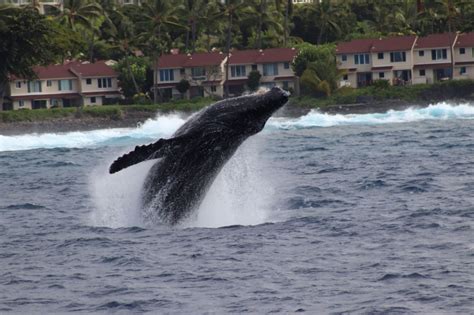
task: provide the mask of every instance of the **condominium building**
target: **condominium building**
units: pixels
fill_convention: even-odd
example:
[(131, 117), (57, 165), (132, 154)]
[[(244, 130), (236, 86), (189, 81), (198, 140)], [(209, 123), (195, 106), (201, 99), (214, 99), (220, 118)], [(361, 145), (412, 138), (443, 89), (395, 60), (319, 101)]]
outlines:
[(370, 84), (375, 80), (387, 80), (393, 85), (399, 85), (429, 83), (450, 79), (474, 78), (474, 33), (461, 34), (457, 33), (431, 34), (425, 37), (407, 36), (397, 36), (380, 39), (360, 39), (338, 44), (336, 50), (336, 56), (339, 69), (344, 70), (343, 76), (340, 82), (340, 86), (362, 87)]
[(0, 0), (0, 5), (9, 5), (17, 7), (21, 7), (30, 6), (36, 7), (41, 14), (47, 14), (53, 10), (56, 9), (63, 11), (63, 1), (61, 0)]
[[(184, 54), (174, 53), (160, 57), (155, 72), (157, 79), (157, 86), (163, 98), (168, 99), (181, 97), (176, 85), (182, 80), (186, 80), (191, 84), (187, 97), (206, 96), (214, 95), (222, 97), (227, 84), (230, 96), (238, 96), (245, 92), (249, 73), (256, 70), (261, 74), (260, 85), (265, 87), (278, 86), (283, 88), (296, 90), (297, 79), (291, 68), (291, 64), (297, 53), (294, 48), (273, 48), (262, 50), (233, 50), (229, 55), (229, 60), (225, 54), (218, 52)], [(226, 79), (226, 64), (227, 60), (229, 72)]]
[(3, 109), (33, 109), (59, 107), (67, 107), (101, 105), (116, 102), (117, 98), (123, 97), (118, 87), (117, 74), (105, 61), (99, 61), (95, 63), (87, 63), (73, 62), (57, 65), (52, 65), (45, 67), (34, 67), (37, 78), (34, 80), (28, 80), (21, 78), (12, 77), (10, 81), (10, 92), (8, 97), (11, 101), (9, 108)]

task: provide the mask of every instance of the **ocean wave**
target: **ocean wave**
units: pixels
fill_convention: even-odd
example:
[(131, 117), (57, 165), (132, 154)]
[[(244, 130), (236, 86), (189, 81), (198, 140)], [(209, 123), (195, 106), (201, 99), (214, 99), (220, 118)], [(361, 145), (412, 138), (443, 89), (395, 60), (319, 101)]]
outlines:
[(290, 120), (286, 118), (272, 118), (267, 125), (271, 129), (282, 129), (286, 130), (303, 129), (315, 127), (327, 127), (353, 125), (369, 125), (384, 124), (412, 122), (426, 120), (468, 119), (474, 119), (474, 104), (468, 103), (455, 105), (443, 102), (423, 108), (412, 107), (401, 111), (390, 110), (385, 113), (357, 114), (349, 114), (347, 115), (322, 113), (314, 109), (306, 115), (299, 118)]
[[(161, 137), (168, 137), (184, 123), (186, 119), (176, 114), (158, 116), (134, 128), (126, 128), (106, 129), (60, 133), (30, 134), (11, 136), (0, 136), (0, 151), (17, 151), (43, 148), (47, 149), (58, 148), (79, 148), (99, 146), (120, 146), (153, 141)], [(423, 108), (411, 108), (401, 111), (391, 110), (385, 113), (361, 114), (351, 114), (347, 115), (322, 113), (314, 110), (306, 115), (296, 119), (292, 119), (283, 117), (270, 119), (265, 129), (269, 131), (302, 129), (318, 127), (325, 127), (355, 125), (366, 125), (400, 123), (427, 120), (474, 119), (474, 105), (468, 103), (456, 105), (445, 103), (439, 103)]]

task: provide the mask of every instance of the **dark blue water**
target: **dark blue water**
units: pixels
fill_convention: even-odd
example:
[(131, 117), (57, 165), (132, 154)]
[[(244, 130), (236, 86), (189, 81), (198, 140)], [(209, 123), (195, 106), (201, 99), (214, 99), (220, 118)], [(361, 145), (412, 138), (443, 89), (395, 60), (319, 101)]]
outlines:
[[(0, 229), (0, 313), (172, 313), (189, 314), (212, 313), (283, 313), (306, 312), (310, 314), (340, 313), (377, 314), (472, 314), (474, 290), (474, 192), (474, 115), (464, 113), (457, 117), (425, 116), (392, 123), (390, 119), (374, 122), (374, 115), (322, 117), (325, 123), (317, 123), (314, 116), (295, 121), (282, 119), (271, 122), (266, 130), (246, 143), (216, 181), (203, 205), (189, 221), (178, 227), (154, 226), (140, 221), (139, 210), (135, 206), (140, 183), (149, 166), (138, 166), (117, 177), (105, 175), (108, 163), (135, 144), (148, 142), (152, 137), (144, 131), (147, 127), (120, 131), (120, 137), (111, 131), (43, 136), (0, 137)], [(326, 124), (327, 119), (343, 123)], [(391, 118), (401, 116), (392, 112)]]

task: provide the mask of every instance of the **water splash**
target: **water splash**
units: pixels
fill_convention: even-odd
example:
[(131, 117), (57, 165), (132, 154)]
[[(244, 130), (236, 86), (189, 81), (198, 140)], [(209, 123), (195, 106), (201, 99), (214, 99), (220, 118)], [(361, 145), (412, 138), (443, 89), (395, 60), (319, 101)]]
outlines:
[(229, 160), (217, 177), (207, 194), (197, 212), (182, 225), (186, 227), (219, 227), (233, 225), (255, 225), (272, 221), (271, 212), (273, 208), (274, 197), (277, 190), (275, 184), (277, 181), (264, 165), (266, 162), (261, 156), (260, 151), (264, 144), (262, 137), (256, 136), (249, 139), (239, 148), (234, 156)]

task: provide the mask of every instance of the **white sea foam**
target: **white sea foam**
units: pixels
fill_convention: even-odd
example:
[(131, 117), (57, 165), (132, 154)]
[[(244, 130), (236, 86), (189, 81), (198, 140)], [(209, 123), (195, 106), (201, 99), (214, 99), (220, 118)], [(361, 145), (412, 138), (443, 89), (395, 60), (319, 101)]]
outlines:
[(267, 124), (267, 129), (301, 129), (315, 127), (326, 127), (352, 125), (366, 125), (383, 124), (411, 122), (425, 120), (469, 119), (474, 119), (474, 104), (465, 104), (453, 105), (446, 103), (440, 103), (423, 108), (410, 108), (400, 111), (391, 110), (385, 113), (359, 114), (349, 114), (347, 115), (322, 113), (314, 109), (306, 115), (296, 119), (278, 118), (271, 118)]
[[(170, 135), (185, 122), (185, 119), (177, 115), (163, 115), (147, 121), (143, 124), (134, 128), (128, 128), (106, 129), (80, 132), (36, 134), (31, 134), (12, 136), (0, 136), (0, 151), (14, 151), (44, 148), (77, 148), (112, 145), (134, 144), (152, 140)], [(284, 118), (271, 118), (267, 124), (266, 130), (295, 129), (352, 125), (362, 125), (400, 123), (427, 120), (468, 119), (474, 119), (474, 105), (469, 103), (456, 105), (445, 103), (441, 103), (424, 108), (411, 108), (401, 111), (391, 110), (385, 113), (367, 114), (334, 115), (321, 113), (314, 110), (302, 117), (294, 119)]]
[(4, 136), (0, 135), (0, 151), (15, 151), (36, 149), (43, 148), (79, 148), (106, 145), (123, 144), (128, 142), (132, 143), (138, 139), (142, 140), (155, 139), (161, 137), (170, 135), (186, 121), (178, 115), (167, 115), (165, 116), (159, 116), (154, 119), (150, 119), (135, 128), (122, 128), (104, 129), (89, 131), (81, 131), (61, 133), (30, 134), (10, 136)]

